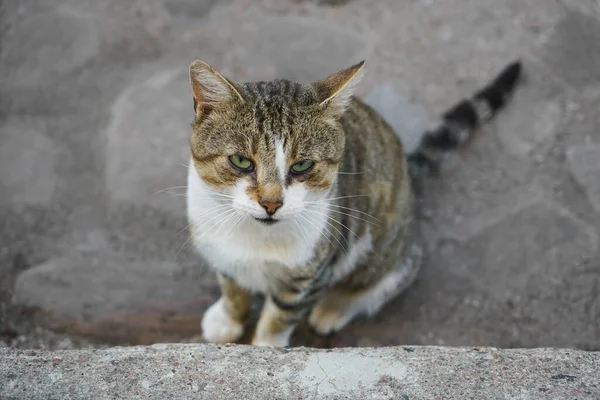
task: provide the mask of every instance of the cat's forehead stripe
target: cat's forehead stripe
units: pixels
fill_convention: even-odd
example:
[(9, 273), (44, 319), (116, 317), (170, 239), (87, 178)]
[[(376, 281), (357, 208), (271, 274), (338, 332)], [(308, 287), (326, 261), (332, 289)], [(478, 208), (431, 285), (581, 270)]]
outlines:
[(279, 174), (281, 181), (284, 182), (286, 177), (286, 157), (282, 140), (278, 139), (275, 139), (275, 152), (276, 164)]

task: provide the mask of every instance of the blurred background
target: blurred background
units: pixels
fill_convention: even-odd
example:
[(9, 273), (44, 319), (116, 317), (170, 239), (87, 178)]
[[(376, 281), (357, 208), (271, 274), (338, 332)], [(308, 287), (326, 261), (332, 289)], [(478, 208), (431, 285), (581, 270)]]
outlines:
[(276, 0), (0, 0), (0, 347), (65, 348), (199, 340), (201, 314), (219, 295), (214, 276), (194, 255), (187, 240), (184, 199), (192, 102), (186, 71), (191, 61), (200, 57), (234, 80), (261, 80), (283, 77), (306, 82), (324, 77), (365, 58), (368, 71), (358, 91), (391, 122), (410, 147), (430, 121), (458, 99), (472, 93), (516, 57), (524, 61), (526, 79), (507, 109), (450, 163), (440, 177), (427, 181), (422, 218), (430, 255), (416, 284), (371, 321), (358, 320), (336, 336), (320, 339), (301, 326), (293, 338), (293, 344), (323, 347), (408, 344), (519, 347), (553, 346), (600, 350), (600, 109), (600, 6), (596, 0), (351, 0), (344, 1)]

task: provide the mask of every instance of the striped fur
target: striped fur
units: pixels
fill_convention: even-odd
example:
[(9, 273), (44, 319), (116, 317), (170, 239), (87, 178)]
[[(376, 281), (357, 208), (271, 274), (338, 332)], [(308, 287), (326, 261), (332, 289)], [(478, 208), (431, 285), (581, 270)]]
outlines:
[[(359, 314), (373, 315), (389, 300), (407, 288), (415, 279), (423, 259), (423, 248), (415, 215), (415, 196), (412, 181), (440, 163), (443, 155), (464, 143), (472, 134), (477, 124), (488, 119), (501, 108), (518, 79), (520, 64), (514, 64), (470, 100), (462, 102), (444, 114), (444, 123), (425, 135), (417, 151), (406, 157), (402, 144), (386, 121), (369, 106), (353, 96), (353, 91), (363, 72), (363, 62), (311, 84), (302, 84), (285, 80), (235, 84), (201, 61), (196, 61), (189, 67), (196, 117), (190, 142), (192, 161), (189, 168), (187, 206), (192, 240), (201, 255), (218, 274), (223, 297), (204, 314), (202, 329), (206, 340), (219, 343), (235, 341), (242, 335), (254, 292), (263, 293), (266, 299), (252, 343), (258, 345), (286, 346), (296, 324), (306, 316), (316, 332), (323, 335), (338, 331)], [(252, 166), (242, 170), (230, 162), (234, 154), (250, 161)], [(313, 163), (304, 173), (294, 173), (292, 166), (305, 160)]]

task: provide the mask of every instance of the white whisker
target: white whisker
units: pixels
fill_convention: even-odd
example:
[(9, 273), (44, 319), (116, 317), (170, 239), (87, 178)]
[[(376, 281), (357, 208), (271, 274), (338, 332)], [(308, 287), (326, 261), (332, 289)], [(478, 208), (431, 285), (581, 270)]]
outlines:
[(175, 187), (171, 187), (159, 190), (153, 193), (152, 195), (155, 195), (160, 193), (167, 192), (174, 189), (187, 189), (187, 186), (173, 186)]
[(226, 212), (221, 214), (218, 219), (204, 229), (204, 231), (200, 234), (200, 238), (205, 237), (211, 234), (216, 233), (222, 228), (225, 223), (235, 216), (236, 213), (235, 210), (227, 210)]
[(308, 232), (306, 228), (305, 230), (305, 226), (298, 222), (298, 225), (301, 229), (302, 233), (304, 237), (307, 242), (310, 242), (310, 235), (309, 230)]
[(222, 203), (223, 199), (218, 199), (207, 197), (199, 197), (195, 195), (193, 197), (193, 201), (196, 202), (197, 202), (200, 200), (210, 200), (216, 203), (221, 205), (226, 204), (231, 204), (229, 203)]
[(217, 228), (216, 232), (218, 232), (225, 226), (227, 222), (231, 222), (231, 221), (236, 219), (238, 215), (238, 213), (234, 208), (233, 212), (219, 222), (220, 221), (216, 222), (221, 225)]
[[(339, 221), (329, 216), (327, 217), (333, 220), (331, 221), (333, 221), (342, 226), (346, 229), (359, 240), (362, 238), (358, 235), (347, 226)], [(381, 260), (382, 259), (380, 255), (376, 252), (373, 250), (371, 250), (371, 253), (376, 257)], [(311, 211), (314, 212), (314, 210)], [(334, 210), (329, 210), (332, 211)]]
[(216, 206), (204, 211), (204, 212), (199, 215), (195, 216), (193, 220), (185, 227), (180, 231), (177, 233), (179, 234), (190, 227), (193, 223), (198, 221), (198, 219), (210, 212), (218, 210), (226, 207), (230, 205), (228, 204), (223, 204)]
[(331, 212), (333, 212), (348, 216), (367, 223), (374, 225), (379, 225), (379, 224), (353, 215), (338, 210), (330, 209)]
[[(232, 208), (230, 208), (214, 216), (203, 223), (200, 226), (196, 231), (197, 232), (203, 227), (207, 224), (216, 219), (220, 217), (222, 221), (226, 217), (230, 216), (230, 213), (234, 213), (236, 211)], [(201, 237), (206, 235), (205, 234), (218, 223), (218, 219), (217, 222), (214, 222), (210, 225), (209, 226), (206, 231), (201, 234)]]
[(305, 202), (305, 204), (321, 204), (326, 203), (332, 201), (343, 199), (361, 197), (370, 197), (367, 195), (351, 195), (349, 196), (345, 196), (330, 198), (320, 200), (316, 201), (309, 202)]
[[(161, 192), (172, 196), (179, 197), (184, 197), (188, 198), (187, 193), (179, 193), (167, 191), (168, 192)], [(154, 193), (157, 194), (159, 193)]]
[(311, 209), (310, 211), (314, 213), (320, 213), (343, 227), (346, 229), (358, 239), (360, 239), (360, 237), (347, 226), (341, 222), (332, 217), (328, 215), (324, 212), (317, 210)]
[(227, 231), (227, 236), (228, 238), (234, 233), (236, 228), (240, 225), (245, 218), (245, 215), (236, 211), (236, 212), (238, 215), (231, 226), (228, 232)]
[[(340, 244), (340, 246), (344, 251), (347, 255), (347, 250), (351, 249), (350, 248), (350, 245), (348, 241), (345, 237), (343, 233), (332, 224), (329, 222), (325, 220), (324, 222), (333, 228), (343, 239), (346, 243), (347, 247), (346, 249), (339, 240), (334, 235), (334, 239)], [(316, 217), (320, 216), (313, 211), (309, 211), (313, 214), (310, 215), (315, 215)], [(308, 211), (310, 210), (305, 210)]]
[(338, 174), (345, 175), (358, 175), (366, 173), (373, 171), (369, 169), (361, 172), (338, 172)]
[[(331, 245), (331, 246), (335, 247), (335, 246), (332, 241), (328, 238), (328, 236), (324, 234), (321, 230), (319, 230), (315, 224), (304, 215), (302, 214), (298, 214), (297, 216), (301, 218), (310, 224), (315, 230), (319, 231), (319, 233), (325, 237)], [(330, 233), (329, 231), (326, 232)]]
[[(197, 228), (194, 231), (182, 246), (177, 253), (177, 257), (179, 254), (183, 249), (196, 235), (207, 223), (231, 211), (233, 209), (228, 209), (223, 212), (216, 215), (211, 218), (203, 223)], [(203, 233), (201, 236), (204, 235)]]
[(206, 189), (204, 190), (206, 194), (218, 196), (233, 199), (234, 197), (235, 196), (228, 195), (221, 193), (213, 191)]
[(303, 239), (307, 241), (308, 241), (308, 236), (306, 236), (306, 233), (301, 223), (299, 222), (294, 218), (295, 219), (291, 219), (292, 224), (297, 228), (302, 238)]
[(330, 207), (335, 207), (348, 210), (351, 211), (357, 212), (358, 213), (369, 217), (374, 219), (376, 221), (381, 223), (383, 222), (370, 214), (367, 213), (353, 208), (342, 206), (335, 204), (329, 204)]

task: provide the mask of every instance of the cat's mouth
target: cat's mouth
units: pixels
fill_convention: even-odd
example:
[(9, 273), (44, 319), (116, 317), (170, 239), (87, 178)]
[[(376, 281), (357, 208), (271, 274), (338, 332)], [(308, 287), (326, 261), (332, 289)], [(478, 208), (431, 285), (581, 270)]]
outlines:
[(266, 225), (272, 225), (280, 221), (272, 218), (273, 217), (269, 217), (267, 218), (253, 218), (257, 221)]

